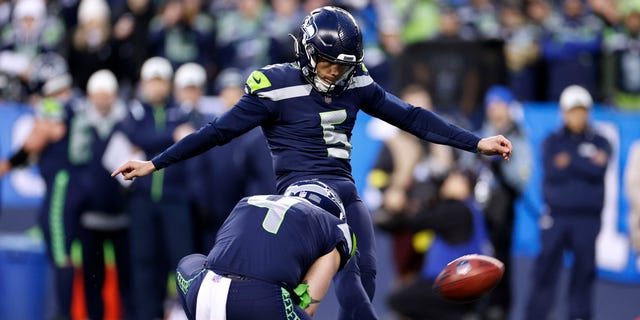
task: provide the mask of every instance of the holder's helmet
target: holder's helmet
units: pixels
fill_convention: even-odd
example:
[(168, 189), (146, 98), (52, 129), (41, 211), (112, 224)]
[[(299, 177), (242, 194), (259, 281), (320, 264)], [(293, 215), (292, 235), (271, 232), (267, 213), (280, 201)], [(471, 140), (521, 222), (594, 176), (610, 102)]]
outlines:
[(326, 184), (317, 180), (302, 180), (292, 184), (285, 190), (284, 195), (289, 196), (300, 197), (305, 199), (314, 205), (319, 207), (342, 220), (345, 220), (345, 210), (341, 200), (334, 190)]
[[(363, 62), (363, 43), (361, 30), (352, 15), (343, 9), (336, 7), (326, 6), (314, 10), (306, 17), (300, 28), (300, 37), (295, 41), (296, 55), (305, 78), (319, 92), (329, 95), (337, 95), (341, 93), (348, 87), (349, 83), (355, 72), (357, 66)], [(347, 66), (346, 70), (334, 84), (324, 80), (317, 76), (316, 70), (319, 59)]]

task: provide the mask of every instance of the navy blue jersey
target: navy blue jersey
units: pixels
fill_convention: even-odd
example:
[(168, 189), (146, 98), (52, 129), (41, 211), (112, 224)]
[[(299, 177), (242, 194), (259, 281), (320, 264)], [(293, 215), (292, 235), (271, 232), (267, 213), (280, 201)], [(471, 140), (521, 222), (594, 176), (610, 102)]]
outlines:
[[(552, 214), (558, 213), (597, 216), (601, 215), (605, 194), (605, 177), (608, 164), (601, 165), (593, 162), (592, 158), (597, 151), (606, 152), (608, 160), (611, 156), (612, 147), (606, 138), (598, 133), (592, 128), (588, 128), (585, 132), (578, 134), (570, 132), (565, 126), (545, 137), (542, 149), (542, 160), (544, 172), (543, 183), (543, 192), (545, 203), (551, 210)], [(556, 167), (555, 158), (562, 153), (567, 154), (570, 158), (570, 164), (563, 168)]]
[[(164, 105), (153, 106), (145, 102), (135, 100), (130, 103), (130, 113), (120, 125), (120, 129), (134, 145), (142, 149), (148, 157), (152, 157), (160, 153), (174, 142), (173, 134), (176, 128), (188, 121), (187, 114), (171, 100), (167, 101)], [(182, 164), (163, 172), (154, 173), (154, 175), (134, 180), (131, 188), (135, 193), (150, 194), (155, 201), (161, 199), (186, 199), (187, 193), (183, 191), (187, 187), (186, 164)]]
[(353, 251), (353, 236), (346, 223), (301, 198), (272, 195), (244, 197), (233, 210), (219, 231), (214, 246), (208, 256), (208, 267), (218, 273), (223, 274), (228, 273), (241, 275), (279, 285), (290, 290), (296, 287), (310, 267), (318, 258), (337, 248), (341, 255), (341, 267), (345, 264)]
[(110, 175), (110, 171), (105, 168), (102, 160), (110, 140), (113, 135), (116, 131), (117, 125), (123, 120), (127, 113), (127, 108), (122, 102), (118, 102), (113, 105), (110, 113), (106, 116), (99, 116), (95, 110), (88, 106), (87, 115), (88, 120), (91, 124), (90, 136), (91, 142), (90, 147), (92, 157), (85, 174), (90, 182), (91, 186), (90, 198), (88, 210), (94, 210), (106, 213), (120, 213), (124, 211), (125, 201), (118, 200), (124, 196), (124, 191), (116, 179), (113, 179)]
[(57, 172), (61, 170), (73, 171), (74, 172), (83, 168), (91, 161), (91, 125), (84, 115), (84, 105), (77, 100), (72, 100), (68, 103), (64, 104), (52, 99), (44, 99), (38, 109), (38, 116), (48, 121), (58, 121), (63, 122), (66, 128), (66, 134), (59, 140), (51, 143), (47, 145), (40, 155), (38, 166), (43, 179), (48, 182), (52, 181)]
[(358, 69), (347, 90), (338, 97), (326, 97), (312, 88), (303, 77), (296, 63), (270, 65), (252, 73), (246, 83), (244, 96), (231, 110), (157, 156), (151, 161), (158, 170), (181, 160), (197, 155), (216, 145), (221, 145), (257, 126), (262, 126), (273, 156), (274, 166), (278, 181), (278, 188), (307, 175), (323, 175), (351, 177), (350, 159), (352, 146), (350, 141), (357, 113), (361, 110), (431, 142), (450, 145), (465, 150), (475, 152), (480, 138), (473, 134), (449, 123), (430, 111), (409, 104), (387, 92), (372, 79), (364, 67)]

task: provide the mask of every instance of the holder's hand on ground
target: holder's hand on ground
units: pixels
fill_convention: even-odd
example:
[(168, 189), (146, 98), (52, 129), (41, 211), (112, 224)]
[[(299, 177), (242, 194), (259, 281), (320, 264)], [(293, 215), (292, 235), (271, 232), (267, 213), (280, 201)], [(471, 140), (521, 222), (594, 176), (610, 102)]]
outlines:
[(136, 177), (142, 177), (150, 174), (156, 170), (156, 169), (152, 162), (148, 161), (130, 160), (112, 173), (111, 176), (114, 177), (121, 173), (126, 180), (131, 180)]
[(504, 160), (509, 160), (512, 150), (512, 145), (510, 141), (502, 135), (497, 135), (495, 136), (488, 137), (480, 140), (477, 147), (478, 152), (484, 155), (501, 155)]

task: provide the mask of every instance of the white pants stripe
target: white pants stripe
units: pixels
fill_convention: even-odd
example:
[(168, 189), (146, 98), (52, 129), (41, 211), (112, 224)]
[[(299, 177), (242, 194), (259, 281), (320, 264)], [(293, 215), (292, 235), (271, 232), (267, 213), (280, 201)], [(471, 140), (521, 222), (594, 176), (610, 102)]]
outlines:
[(200, 287), (197, 298), (196, 313), (196, 320), (226, 320), (226, 305), (231, 279), (220, 276), (209, 270), (205, 276)]

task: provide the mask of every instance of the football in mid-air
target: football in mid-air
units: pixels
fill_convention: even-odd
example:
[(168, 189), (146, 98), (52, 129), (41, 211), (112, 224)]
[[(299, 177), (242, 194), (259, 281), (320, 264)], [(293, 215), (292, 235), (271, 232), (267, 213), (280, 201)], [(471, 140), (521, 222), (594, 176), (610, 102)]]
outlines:
[(458, 258), (452, 261), (440, 272), (435, 281), (433, 288), (440, 296), (447, 300), (459, 302), (470, 302), (479, 299), (486, 293), (492, 290), (500, 281), (504, 273), (504, 264), (497, 259), (488, 256), (476, 254), (470, 254)]

